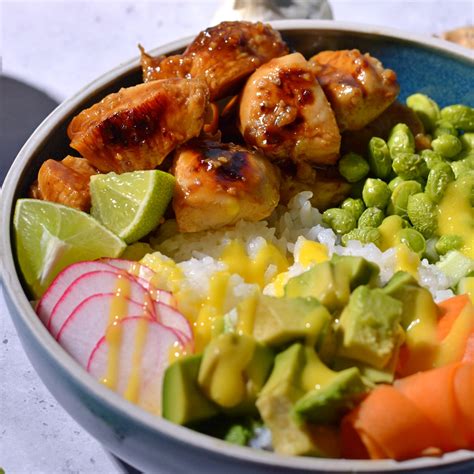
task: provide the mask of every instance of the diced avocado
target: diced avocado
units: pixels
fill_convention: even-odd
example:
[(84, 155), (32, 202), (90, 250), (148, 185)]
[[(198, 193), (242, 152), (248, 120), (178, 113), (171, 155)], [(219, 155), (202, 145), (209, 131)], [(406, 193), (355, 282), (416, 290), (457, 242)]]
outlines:
[(378, 368), (382, 368), (387, 364), (396, 348), (401, 335), (400, 328), (400, 323), (402, 312), (402, 304), (397, 300), (389, 296), (381, 289), (371, 289), (366, 286), (359, 286), (351, 295), (349, 302), (340, 316), (339, 329), (342, 333), (342, 344), (339, 350), (339, 355), (361, 361)]
[(474, 276), (466, 276), (460, 280), (457, 289), (457, 293), (460, 294), (467, 294), (469, 297), (472, 303), (474, 304)]
[(206, 396), (220, 407), (229, 410), (233, 414), (250, 414), (255, 411), (255, 402), (257, 395), (267, 380), (273, 363), (273, 351), (257, 343), (253, 337), (232, 333), (224, 333), (211, 341), (204, 350), (202, 361), (199, 371), (198, 380), (199, 386)]
[(193, 355), (178, 359), (167, 368), (164, 375), (163, 383), (162, 406), (162, 414), (164, 418), (181, 425), (192, 423), (212, 417), (218, 413), (218, 407), (213, 403), (202, 393), (197, 382), (200, 364), (202, 359), (202, 355)]
[(338, 422), (345, 413), (354, 407), (361, 397), (368, 389), (367, 385), (365, 384), (357, 367), (352, 367), (335, 374), (331, 382), (319, 388), (314, 389), (307, 393), (294, 404), (293, 411), (298, 418), (317, 424), (330, 424)]
[(379, 273), (379, 267), (373, 263), (361, 257), (355, 256), (342, 256), (334, 254), (332, 258), (336, 272), (336, 277), (340, 274), (349, 278), (349, 283), (351, 291), (361, 285), (373, 286), (375, 283)]
[[(327, 443), (328, 436), (322, 436), (305, 424), (299, 424), (292, 415), (293, 405), (304, 393), (300, 385), (300, 379), (305, 363), (305, 349), (302, 344), (296, 343), (276, 356), (273, 370), (257, 400), (257, 407), (266, 426), (271, 430), (273, 447), (277, 453), (289, 455), (311, 455), (331, 457), (337, 454), (333, 452), (332, 446), (338, 443)], [(322, 439), (322, 442), (318, 442), (318, 438)]]
[(453, 287), (458, 283), (460, 279), (467, 275), (474, 270), (474, 259), (470, 258), (457, 250), (452, 250), (440, 259), (440, 261), (435, 265), (446, 274), (450, 280)]
[(391, 278), (382, 290), (388, 295), (397, 298), (397, 295), (403, 293), (406, 287), (410, 285), (415, 286), (419, 286), (417, 280), (410, 274), (406, 272), (402, 271), (397, 271)]
[(362, 284), (370, 285), (376, 280), (379, 270), (377, 266), (360, 257), (348, 256), (333, 256), (332, 260), (320, 263), (309, 270), (298, 276), (290, 279), (285, 286), (285, 295), (289, 297), (313, 297), (317, 299), (332, 312), (341, 308), (348, 303), (351, 290)]
[(390, 361), (386, 367), (379, 369), (355, 360), (343, 358), (338, 358), (334, 360), (333, 367), (334, 369), (339, 371), (353, 367), (357, 367), (362, 377), (367, 385), (382, 383), (392, 383), (394, 379), (394, 368), (390, 363)]
[(349, 293), (348, 282), (346, 284), (346, 288), (339, 286), (336, 293), (336, 284), (334, 280), (333, 269), (333, 263), (329, 261), (325, 261), (316, 265), (300, 275), (289, 279), (285, 287), (285, 296), (290, 298), (303, 297), (311, 297), (316, 298), (331, 311), (341, 307), (341, 303), (338, 299), (338, 293)]
[(314, 344), (325, 326), (329, 324), (331, 320), (331, 316), (327, 309), (314, 298), (302, 298), (304, 297), (292, 298), (286, 297), (278, 298), (267, 296), (262, 296), (259, 301), (255, 315), (253, 331), (253, 335), (257, 341), (272, 346), (277, 346), (298, 340), (306, 339)]

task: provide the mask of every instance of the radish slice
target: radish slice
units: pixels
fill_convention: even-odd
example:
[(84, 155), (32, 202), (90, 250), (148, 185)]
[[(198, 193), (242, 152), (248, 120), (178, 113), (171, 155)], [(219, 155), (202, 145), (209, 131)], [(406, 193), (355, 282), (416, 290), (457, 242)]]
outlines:
[(96, 271), (83, 274), (72, 283), (66, 290), (60, 298), (54, 308), (48, 323), (48, 328), (51, 334), (56, 337), (65, 322), (77, 306), (88, 297), (94, 294), (118, 294), (121, 292), (128, 298), (139, 304), (143, 307), (148, 307), (150, 312), (154, 311), (151, 299), (147, 291), (131, 276), (125, 273), (112, 271)]
[(92, 352), (106, 332), (106, 330), (110, 323), (111, 318), (115, 316), (119, 318), (125, 318), (132, 315), (141, 315), (153, 321), (154, 317), (143, 305), (124, 297), (125, 304), (124, 313), (115, 315), (112, 313), (114, 304), (118, 297), (114, 294), (95, 294), (87, 298), (75, 308), (63, 325), (56, 338), (60, 345), (77, 361), (84, 367), (86, 367)]
[(154, 302), (154, 313), (158, 321), (162, 323), (163, 325), (171, 328), (177, 331), (182, 334), (186, 337), (188, 343), (193, 340), (193, 333), (189, 322), (185, 316), (174, 308), (166, 304), (159, 302)]
[(57, 303), (63, 294), (67, 289), (71, 283), (84, 274), (95, 271), (111, 271), (111, 266), (105, 262), (97, 261), (85, 261), (72, 264), (58, 274), (40, 300), (36, 308), (36, 312), (45, 326), (47, 326), (52, 312)]
[(149, 292), (153, 300), (175, 307), (176, 303), (174, 296), (168, 291), (156, 287), (153, 283), (153, 277), (157, 274), (148, 267), (137, 262), (123, 259), (103, 258), (100, 261), (125, 271), (136, 278)]
[[(175, 332), (159, 323), (142, 317), (129, 317), (118, 322), (122, 328), (117, 360), (116, 386), (111, 388), (132, 402), (153, 413), (160, 414), (161, 410), (161, 398), (163, 374), (170, 361), (170, 355), (174, 347), (181, 349), (181, 343)], [(107, 372), (111, 355), (110, 344), (104, 336), (91, 355), (87, 369), (96, 379), (102, 380), (108, 376)]]

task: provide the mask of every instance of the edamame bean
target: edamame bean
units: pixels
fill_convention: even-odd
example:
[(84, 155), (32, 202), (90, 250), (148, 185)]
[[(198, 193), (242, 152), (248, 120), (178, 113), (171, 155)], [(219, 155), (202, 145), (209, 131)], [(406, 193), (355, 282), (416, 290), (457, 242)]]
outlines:
[(414, 110), (422, 122), (426, 130), (429, 131), (433, 130), (436, 122), (440, 117), (440, 110), (436, 102), (429, 97), (425, 95), (420, 93), (416, 93), (408, 97), (406, 101), (407, 106)]
[(442, 119), (451, 122), (455, 127), (463, 130), (466, 132), (474, 132), (474, 108), (465, 105), (457, 104), (455, 105), (451, 105), (441, 109), (440, 114)]
[(356, 228), (348, 233), (343, 235), (341, 239), (343, 245), (346, 246), (350, 240), (356, 240), (361, 242), (365, 244), (372, 243), (378, 246), (381, 240), (381, 235), (379, 230), (375, 228)]
[(358, 225), (357, 223), (358, 228), (375, 228), (379, 226), (383, 221), (385, 216), (383, 211), (377, 207), (369, 207), (362, 213), (358, 220)]
[(365, 206), (361, 198), (356, 199), (350, 198), (346, 198), (348, 199), (344, 200), (340, 207), (348, 211), (354, 216), (357, 221), (365, 209)]
[(427, 166), (426, 162), (420, 155), (412, 153), (399, 153), (394, 159), (392, 163), (393, 170), (397, 173), (397, 175), (406, 180), (410, 180), (424, 177), (428, 175), (429, 170)]
[(430, 199), (426, 193), (419, 193), (418, 194), (410, 195), (408, 199), (407, 214), (415, 229), (419, 231), (425, 238), (429, 238), (436, 233), (437, 225), (437, 207)]
[(441, 236), (438, 240), (435, 245), (436, 252), (440, 255), (444, 255), (452, 250), (457, 250), (461, 248), (464, 243), (462, 237), (452, 234), (446, 234)]
[(438, 239), (434, 237), (427, 240), (426, 241), (426, 248), (424, 253), (424, 257), (427, 258), (430, 263), (434, 263), (438, 261), (439, 260), (439, 256), (437, 252), (436, 251), (435, 247)]
[(412, 180), (404, 181), (396, 187), (391, 196), (390, 203), (388, 207), (388, 213), (403, 216), (407, 215), (407, 210), (408, 200), (410, 196), (422, 192), (423, 188), (419, 182)]
[(373, 178), (368, 178), (365, 183), (362, 193), (362, 197), (364, 202), (367, 207), (370, 207), (374, 206), (383, 209), (386, 207), (389, 201), (391, 193), (387, 183), (379, 179)]
[(372, 137), (369, 142), (368, 149), (368, 160), (372, 174), (378, 178), (385, 179), (390, 175), (391, 169), (391, 162), (392, 162), (387, 144), (382, 138), (376, 137)]
[(398, 237), (399, 241), (405, 244), (409, 249), (418, 254), (421, 255), (425, 252), (426, 247), (426, 243), (424, 238), (422, 234), (416, 230), (412, 228), (406, 228), (398, 231)]
[(393, 159), (400, 153), (415, 153), (415, 142), (414, 137), (410, 129), (405, 123), (400, 123), (395, 125), (391, 131), (387, 143), (392, 159)]
[(454, 181), (455, 177), (454, 173), (451, 167), (448, 163), (440, 163), (433, 168), (429, 173), (425, 188), (425, 192), (432, 201), (436, 203), (440, 202), (445, 193), (447, 187), (450, 182)]
[(460, 140), (456, 137), (451, 135), (442, 135), (437, 138), (433, 140), (431, 144), (434, 151), (438, 153), (443, 157), (448, 159), (452, 159), (462, 151), (462, 144)]
[(433, 169), (434, 166), (440, 163), (444, 162), (444, 160), (440, 154), (433, 151), (434, 150), (427, 149), (421, 151), (420, 155), (425, 161), (429, 170)]
[(348, 153), (341, 158), (338, 164), (338, 168), (340, 173), (348, 182), (353, 183), (357, 182), (363, 178), (368, 174), (370, 169), (369, 165), (365, 159), (361, 156), (355, 153)]
[(457, 179), (464, 174), (471, 172), (474, 170), (474, 155), (471, 156), (458, 161), (454, 161), (450, 163), (450, 165), (452, 169), (456, 179)]
[(432, 133), (433, 138), (436, 138), (442, 135), (448, 134), (449, 135), (458, 136), (458, 131), (451, 123), (447, 121), (442, 120), (437, 122), (435, 127)]
[(338, 234), (345, 234), (349, 232), (356, 227), (356, 220), (354, 216), (348, 211), (344, 209), (332, 208), (327, 210), (323, 213), (322, 218), (323, 222), (329, 226)]
[(388, 184), (389, 188), (392, 192), (393, 194), (394, 189), (400, 184), (404, 182), (404, 181), (401, 177), (397, 176), (391, 180)]
[(474, 150), (474, 133), (465, 133), (459, 137), (460, 140), (464, 151), (470, 151)]

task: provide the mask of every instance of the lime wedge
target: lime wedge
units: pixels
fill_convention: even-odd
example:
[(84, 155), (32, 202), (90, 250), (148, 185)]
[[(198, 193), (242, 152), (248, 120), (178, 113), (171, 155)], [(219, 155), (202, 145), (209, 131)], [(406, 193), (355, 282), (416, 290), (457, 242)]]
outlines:
[(69, 207), (51, 202), (34, 199), (19, 199), (16, 204), (14, 219), (14, 228), (17, 257), (22, 274), (28, 286), (35, 298), (39, 298), (44, 292), (54, 278), (63, 269), (74, 262), (90, 260), (102, 257), (119, 257), (126, 246), (122, 240), (103, 226), (88, 214)]
[(156, 170), (138, 171), (120, 174), (111, 173), (91, 176), (90, 187), (92, 202), (91, 214), (109, 229), (128, 243), (132, 243), (143, 237), (157, 227), (172, 197), (174, 188), (175, 178), (170, 174)]

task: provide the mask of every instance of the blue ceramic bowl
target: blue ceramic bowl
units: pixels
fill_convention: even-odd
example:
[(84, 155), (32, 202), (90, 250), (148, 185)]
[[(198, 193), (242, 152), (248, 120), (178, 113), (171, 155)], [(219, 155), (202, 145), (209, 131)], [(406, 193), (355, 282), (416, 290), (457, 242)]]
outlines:
[[(146, 472), (181, 473), (239, 473), (243, 472), (260, 473), (347, 472), (356, 470), (362, 472), (421, 470), (450, 472), (473, 471), (474, 453), (466, 451), (450, 453), (440, 458), (422, 458), (405, 462), (337, 460), (286, 457), (267, 452), (234, 446), (224, 442), (173, 424), (152, 415), (129, 403), (94, 380), (55, 342), (33, 311), (21, 283), (14, 257), (12, 239), (12, 219), (15, 200), (23, 196), (36, 175), (41, 163), (51, 156), (60, 158), (68, 153), (67, 126), (73, 116), (111, 92), (141, 81), (138, 59), (105, 75), (62, 104), (41, 124), (21, 150), (5, 180), (2, 199), (1, 236), (1, 268), (8, 308), (24, 347), (33, 365), (51, 392), (69, 413), (110, 451), (130, 464)], [(369, 52), (397, 72), (401, 87), (401, 99), (417, 91), (427, 93), (441, 105), (460, 103), (474, 105), (473, 74), (473, 62), (469, 51), (441, 40), (414, 36), (407, 33), (367, 26), (321, 21), (287, 21), (274, 23), (291, 46), (309, 56), (319, 50), (353, 48)], [(187, 38), (155, 50), (155, 54), (170, 54), (181, 50), (191, 39)]]

